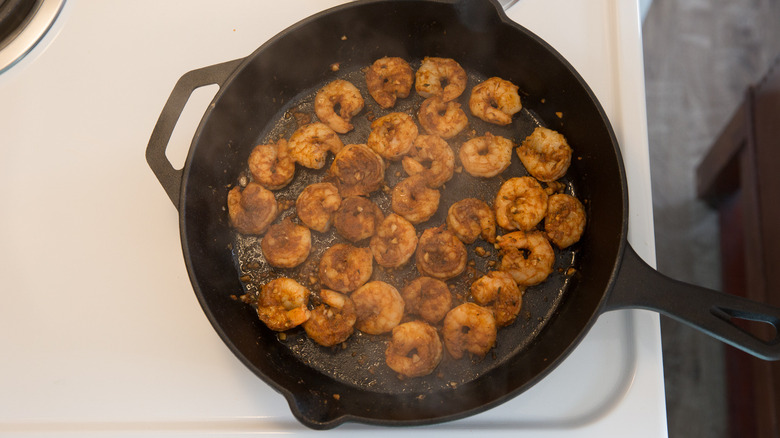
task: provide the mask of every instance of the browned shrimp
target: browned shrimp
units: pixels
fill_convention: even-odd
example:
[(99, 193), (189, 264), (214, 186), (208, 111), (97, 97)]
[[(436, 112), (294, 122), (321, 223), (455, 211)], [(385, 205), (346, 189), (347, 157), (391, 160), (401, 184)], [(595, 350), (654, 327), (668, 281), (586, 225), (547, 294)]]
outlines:
[(457, 276), (465, 270), (467, 259), (467, 253), (464, 245), (451, 231), (447, 230), (442, 226), (426, 229), (419, 240), (416, 255), (416, 265), (418, 270), (422, 275), (444, 280)]
[(444, 319), (442, 332), (445, 346), (452, 357), (459, 360), (467, 352), (482, 357), (494, 346), (497, 335), (497, 330), (494, 316), (490, 310), (476, 304), (468, 302), (456, 307), (448, 312)]
[(354, 332), (354, 325), (357, 319), (355, 306), (351, 298), (346, 295), (326, 289), (321, 289), (318, 297), (322, 303), (311, 311), (311, 317), (303, 323), (303, 327), (309, 337), (319, 344), (328, 347), (344, 342)]
[(348, 144), (336, 156), (329, 170), (330, 174), (335, 177), (341, 196), (345, 197), (352, 196), (366, 196), (381, 187), (384, 181), (385, 171), (384, 160), (370, 148), (363, 144)]
[(418, 134), (418, 129), (412, 117), (405, 113), (399, 112), (393, 112), (376, 119), (371, 124), (372, 129), (367, 140), (367, 145), (378, 154), (384, 158), (390, 160), (398, 160), (408, 152)]
[(404, 312), (404, 302), (396, 288), (389, 284), (381, 281), (372, 281), (362, 286), (352, 293), (351, 297), (356, 307), (357, 318), (356, 327), (361, 331), (368, 334), (380, 334), (390, 331), (400, 323)]
[(368, 92), (381, 107), (387, 109), (394, 106), (397, 98), (406, 98), (410, 93), (411, 88), (414, 81), (414, 74), (412, 69), (408, 63), (403, 59), (398, 57), (384, 57), (377, 60), (370, 66), (366, 72), (366, 80)]
[(262, 286), (257, 303), (257, 312), (259, 319), (267, 325), (272, 331), (285, 331), (304, 323), (310, 316), (310, 312), (307, 307), (310, 291), (292, 279), (283, 277), (272, 280)]
[(346, 244), (333, 244), (322, 256), (319, 266), (319, 279), (327, 287), (336, 291), (345, 293), (355, 290), (369, 280), (373, 271), (373, 260), (371, 251), (367, 248), (359, 248)]
[(341, 204), (341, 198), (339, 194), (338, 189), (334, 184), (326, 182), (312, 184), (308, 186), (301, 192), (296, 201), (296, 209), (299, 219), (307, 226), (313, 230), (323, 233), (329, 230), (332, 224), (334, 215)]
[(393, 190), (392, 194), (391, 207), (394, 212), (402, 216), (413, 224), (417, 224), (426, 221), (435, 214), (438, 208), (440, 197), (439, 191), (428, 187), (423, 176), (418, 174), (410, 177), (398, 183)]
[(512, 324), (521, 310), (523, 293), (525, 288), (519, 287), (512, 276), (508, 273), (503, 271), (490, 271), (485, 275), (476, 280), (470, 287), (470, 292), (476, 303), (484, 306), (488, 306), (493, 311), (497, 326), (502, 327)]
[(519, 286), (532, 286), (543, 282), (552, 271), (555, 258), (554, 252), (550, 244), (542, 232), (538, 231), (527, 232), (521, 231), (516, 231), (497, 237), (497, 243), (502, 257), (499, 266), (500, 270), (508, 272)]
[(344, 198), (335, 216), (334, 222), (337, 232), (344, 238), (352, 242), (357, 242), (370, 237), (374, 235), (377, 229), (384, 219), (384, 215), (379, 207), (368, 198), (357, 196)]
[(379, 265), (388, 268), (395, 268), (406, 264), (413, 254), (416, 248), (418, 240), (414, 226), (408, 221), (397, 214), (391, 213), (384, 220), (377, 229), (376, 234), (371, 238), (370, 245), (374, 258)]
[(334, 130), (333, 130), (324, 123), (317, 122), (304, 125), (298, 128), (291, 136), (289, 140), (289, 155), (298, 163), (305, 167), (315, 169), (320, 169), (325, 165), (328, 151), (336, 154), (342, 149), (343, 143)]
[(531, 230), (546, 216), (548, 197), (542, 186), (534, 178), (528, 177), (515, 177), (504, 182), (497, 193), (494, 205), (497, 223), (506, 230)]
[(261, 234), (265, 232), (268, 227), (276, 217), (278, 213), (278, 205), (273, 193), (257, 183), (251, 182), (242, 190), (237, 186), (232, 188), (227, 195), (228, 212), (231, 224), (242, 234)]
[(441, 138), (434, 135), (419, 135), (415, 140), (412, 147), (407, 156), (403, 157), (402, 163), (403, 167), (407, 174), (411, 176), (419, 174), (423, 176), (428, 187), (437, 188), (441, 186), (452, 178), (455, 166), (454, 153), (446, 141)]
[(404, 300), (407, 313), (420, 316), (424, 320), (432, 324), (436, 324), (442, 320), (447, 313), (452, 307), (453, 297), (447, 285), (444, 281), (435, 278), (422, 276), (417, 278), (408, 284), (401, 290), (401, 294)]
[(421, 321), (411, 321), (397, 326), (392, 329), (392, 336), (385, 353), (387, 365), (396, 372), (406, 377), (418, 377), (430, 374), (438, 365), (442, 357), (443, 348), (437, 330), (433, 327)]
[[(356, 115), (363, 109), (364, 101), (358, 89), (351, 83), (345, 80), (336, 79), (323, 87), (315, 96), (315, 112), (318, 118), (335, 132), (343, 134), (355, 128), (350, 122), (352, 117)], [(335, 112), (337, 106), (340, 112)]]
[(267, 232), (261, 241), (261, 248), (264, 256), (270, 265), (275, 267), (290, 268), (297, 266), (305, 261), (309, 254), (311, 249), (311, 233), (307, 227), (294, 224), (288, 216), (281, 223), (270, 226)]
[(570, 195), (564, 194), (556, 194), (548, 197), (548, 205), (547, 214), (545, 218), (545, 231), (548, 237), (558, 248), (562, 249), (572, 245), (579, 241), (584, 230), (586, 219), (586, 214), (582, 203), (576, 198)]
[(449, 139), (454, 137), (469, 125), (468, 118), (465, 112), (461, 109), (461, 105), (454, 101), (444, 102), (440, 96), (433, 96), (423, 101), (418, 112), (418, 119), (421, 125), (427, 133), (439, 136), (444, 139)]
[(518, 91), (518, 87), (509, 81), (496, 77), (492, 77), (473, 87), (469, 102), (470, 109), (473, 115), (487, 122), (500, 125), (509, 125), (512, 121), (512, 116), (522, 109), (521, 101)]
[(521, 161), (530, 174), (541, 181), (546, 182), (554, 181), (564, 176), (570, 165), (572, 154), (572, 150), (563, 135), (553, 130), (538, 126), (522, 143), (516, 150)]
[(449, 58), (425, 57), (416, 73), (416, 77), (415, 88), (418, 94), (426, 98), (438, 95), (446, 102), (454, 99), (461, 95), (466, 88), (467, 78), (465, 70), (454, 60)]
[(511, 140), (500, 136), (495, 136), (488, 132), (483, 136), (474, 138), (463, 143), (459, 151), (459, 157), (464, 169), (473, 176), (488, 178), (499, 174), (508, 168), (511, 162), (513, 144)]
[(464, 243), (471, 244), (479, 237), (488, 242), (494, 243), (496, 234), (496, 223), (495, 216), (492, 209), (484, 202), (475, 198), (465, 198), (455, 203), (449, 208), (446, 220), (447, 227)]
[(288, 151), (288, 141), (281, 139), (274, 144), (265, 144), (257, 145), (252, 151), (248, 160), (248, 166), (254, 180), (256, 182), (271, 190), (276, 190), (284, 187), (292, 180), (295, 170), (295, 161), (290, 155)]

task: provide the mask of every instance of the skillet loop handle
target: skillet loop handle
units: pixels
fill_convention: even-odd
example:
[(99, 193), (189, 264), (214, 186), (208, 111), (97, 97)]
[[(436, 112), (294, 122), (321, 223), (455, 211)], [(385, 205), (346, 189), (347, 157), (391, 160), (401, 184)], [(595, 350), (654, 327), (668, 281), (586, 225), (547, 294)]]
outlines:
[[(605, 311), (624, 308), (636, 308), (656, 311), (682, 322), (726, 343), (764, 360), (780, 360), (780, 309), (740, 297), (681, 282), (665, 276), (646, 264), (629, 245), (626, 250), (615, 284), (605, 306)], [(773, 328), (772, 339), (762, 339), (735, 324), (735, 320), (747, 320), (765, 323)]]
[(175, 169), (166, 156), (165, 152), (176, 124), (192, 92), (199, 87), (216, 84), (221, 87), (243, 59), (238, 59), (186, 72), (177, 82), (162, 111), (154, 128), (146, 150), (146, 156), (147, 162), (163, 187), (176, 208), (178, 208), (183, 173), (183, 169)]

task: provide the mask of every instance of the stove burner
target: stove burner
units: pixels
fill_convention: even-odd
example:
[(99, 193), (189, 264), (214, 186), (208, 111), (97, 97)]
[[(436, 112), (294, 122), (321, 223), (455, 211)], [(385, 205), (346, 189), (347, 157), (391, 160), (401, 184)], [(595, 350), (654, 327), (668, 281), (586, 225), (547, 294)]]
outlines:
[(11, 67), (30, 51), (40, 40), (51, 26), (61, 10), (65, 0), (0, 0), (0, 73)]

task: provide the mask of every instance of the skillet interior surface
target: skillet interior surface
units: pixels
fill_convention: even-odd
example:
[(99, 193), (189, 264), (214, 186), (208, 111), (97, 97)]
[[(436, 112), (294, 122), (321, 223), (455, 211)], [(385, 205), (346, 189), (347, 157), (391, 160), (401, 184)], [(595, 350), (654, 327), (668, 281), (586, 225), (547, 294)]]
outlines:
[[(331, 427), (347, 419), (392, 424), (426, 423), (456, 418), (484, 410), (524, 390), (546, 374), (573, 348), (595, 319), (614, 272), (625, 231), (625, 186), (617, 144), (602, 110), (578, 75), (547, 45), (497, 12), (495, 4), (487, 1), (441, 2), (401, 1), (352, 4), (319, 14), (285, 31), (250, 55), (222, 88), (196, 134), (185, 168), (180, 213), (185, 260), (198, 298), (212, 324), (234, 353), (253, 371), (288, 398), (293, 414), (310, 427)], [(429, 377), (401, 380), (384, 365), (385, 337), (352, 335), (344, 349), (319, 347), (308, 340), (301, 329), (290, 331), (283, 340), (259, 321), (253, 309), (235, 298), (268, 279), (293, 272), (267, 269), (252, 237), (240, 238), (229, 227), (225, 205), (227, 190), (246, 177), (246, 159), (255, 144), (280, 137), (288, 138), (297, 125), (295, 114), (313, 114), (311, 102), (317, 89), (336, 77), (348, 79), (362, 89), (367, 107), (353, 120), (356, 130), (341, 137), (345, 144), (366, 142), (371, 117), (384, 114), (365, 91), (362, 69), (381, 56), (401, 56), (417, 67), (423, 56), (454, 57), (469, 73), (468, 87), (459, 100), (465, 110), (470, 89), (485, 77), (500, 76), (519, 85), (525, 108), (510, 127), (500, 128), (471, 118), (470, 130), (481, 136), (486, 131), (520, 141), (539, 123), (563, 132), (576, 152), (565, 180), (567, 191), (583, 200), (590, 220), (582, 240), (570, 250), (557, 252), (554, 272), (544, 284), (527, 289), (520, 317), (512, 326), (500, 330), (496, 348), (482, 360), (446, 359)], [(471, 196), (491, 201), (502, 179), (527, 174), (514, 153), (512, 166), (499, 178), (480, 182), (463, 172), (446, 186), (436, 217), (418, 226), (418, 230), (442, 223), (448, 207), (456, 200)], [(474, 269), (451, 281), (457, 296), (464, 296), (470, 282), (487, 269), (488, 258), (474, 256), (473, 246), (491, 247), (480, 240), (470, 246), (469, 259), (475, 261)], [(322, 175), (299, 168), (291, 185), (277, 193), (277, 199), (294, 201), (300, 189)], [(311, 271), (327, 245), (340, 239), (333, 231), (326, 235), (313, 234), (313, 253), (299, 271)], [(417, 272), (413, 265), (396, 273), (375, 269), (373, 280), (387, 280), (400, 289)], [(401, 100), (393, 110), (415, 114), (421, 100), (413, 91), (409, 98)], [(398, 164), (392, 164), (385, 176), (390, 188), (405, 175)], [(371, 196), (386, 214), (390, 212), (388, 195), (381, 191)], [(456, 154), (463, 136), (448, 141)], [(295, 214), (293, 207), (276, 219)], [(576, 273), (565, 273), (571, 265)]]

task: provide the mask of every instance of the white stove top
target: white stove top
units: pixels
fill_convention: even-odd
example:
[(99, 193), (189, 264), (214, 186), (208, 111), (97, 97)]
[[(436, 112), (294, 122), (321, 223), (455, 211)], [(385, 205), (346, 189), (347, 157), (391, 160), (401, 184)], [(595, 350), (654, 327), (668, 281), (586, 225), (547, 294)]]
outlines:
[[(321, 434), (301, 426), (289, 412), (285, 400), (246, 369), (221, 342), (197, 303), (186, 273), (179, 240), (177, 212), (145, 162), (144, 153), (151, 131), (176, 80), (189, 70), (250, 55), (264, 41), (295, 22), (341, 0), (300, 0), (295, 2), (191, 1), (185, 3), (142, 0), (132, 2), (68, 0), (57, 22), (36, 48), (16, 65), (0, 75), (0, 279), (0, 436), (115, 434), (183, 436), (264, 433)], [(564, 363), (532, 389), (493, 410), (460, 421), (413, 429), (436, 435), (466, 435), (478, 430), (513, 436), (609, 436), (666, 437), (666, 424), (658, 315), (642, 311), (620, 311), (602, 315), (584, 341)], [(653, 261), (654, 251), (640, 28), (637, 3), (618, 0), (519, 0), (507, 14), (545, 39), (571, 62), (597, 94), (614, 127), (624, 155), (631, 198), (630, 241), (641, 257)], [(182, 163), (194, 129), (211, 96), (206, 92), (191, 98), (167, 153), (173, 162)], [(347, 424), (329, 433), (400, 435), (410, 430)]]

